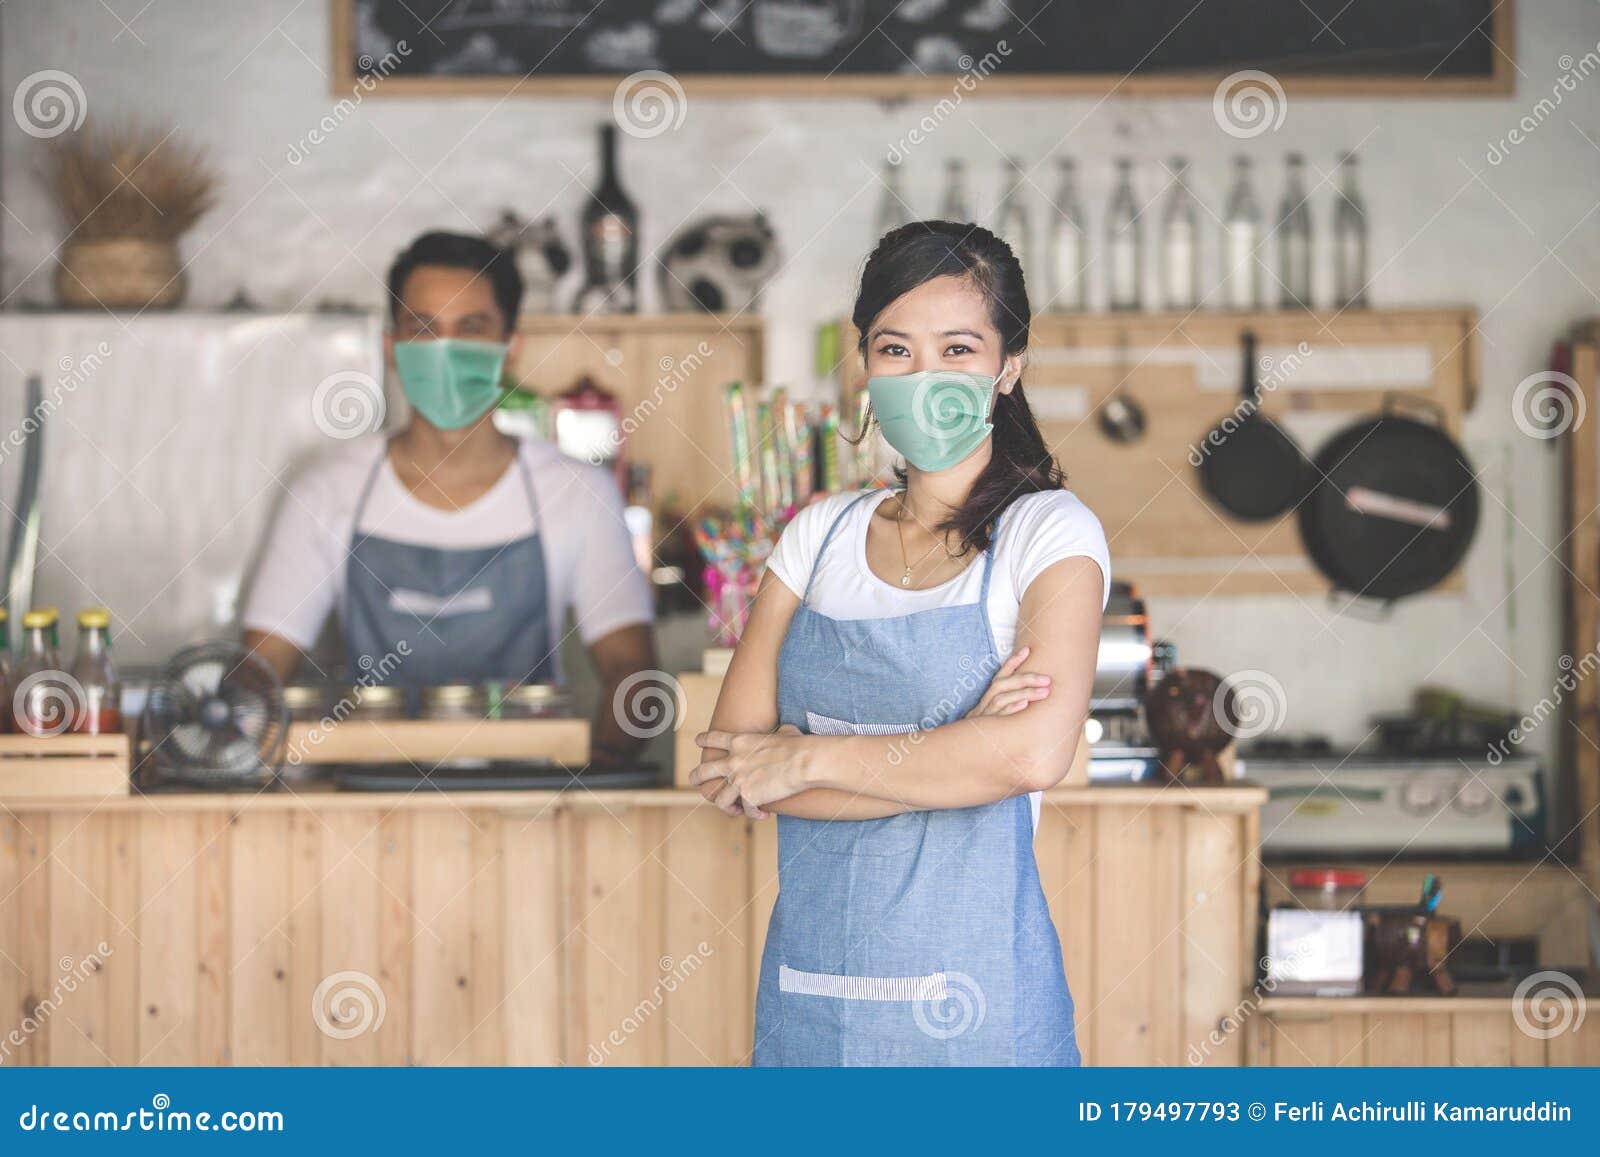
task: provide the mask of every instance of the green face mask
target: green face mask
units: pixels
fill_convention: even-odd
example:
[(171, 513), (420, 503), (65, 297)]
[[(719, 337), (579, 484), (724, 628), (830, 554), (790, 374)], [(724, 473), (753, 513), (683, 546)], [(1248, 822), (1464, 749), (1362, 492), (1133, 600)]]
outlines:
[(997, 379), (991, 376), (950, 371), (925, 371), (911, 374), (875, 376), (867, 381), (871, 409), (881, 425), (885, 440), (915, 468), (926, 473), (941, 472), (961, 462), (978, 449), (994, 428), (989, 418)]
[(501, 399), (501, 376), (508, 349), (507, 344), (456, 339), (443, 339), (396, 342), (393, 348), (396, 366), (406, 399), (429, 422), (440, 429), (453, 430), (467, 426), (489, 411)]

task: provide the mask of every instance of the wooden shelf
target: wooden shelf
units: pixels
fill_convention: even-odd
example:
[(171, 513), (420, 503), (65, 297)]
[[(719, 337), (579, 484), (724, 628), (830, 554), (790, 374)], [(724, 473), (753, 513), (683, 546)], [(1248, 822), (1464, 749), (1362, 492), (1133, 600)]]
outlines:
[(41, 738), (22, 734), (0, 735), (0, 801), (7, 803), (37, 799), (67, 797), (96, 804), (109, 796), (126, 796), (130, 789), (130, 746), (128, 737), (121, 733), (109, 735), (66, 734)]
[(580, 766), (589, 760), (590, 723), (585, 719), (530, 719), (526, 720), (397, 720), (389, 721), (349, 720), (326, 727), (319, 723), (297, 723), (290, 725), (287, 749), (293, 759), (306, 764), (353, 763), (435, 762), (453, 759), (520, 760), (544, 759), (570, 766)]

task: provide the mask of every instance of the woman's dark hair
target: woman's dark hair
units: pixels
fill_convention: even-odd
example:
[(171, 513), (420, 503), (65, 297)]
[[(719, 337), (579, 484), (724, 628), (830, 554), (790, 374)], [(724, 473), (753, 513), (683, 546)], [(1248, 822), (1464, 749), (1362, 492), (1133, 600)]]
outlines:
[(523, 284), (513, 256), (482, 237), (432, 230), (419, 236), (395, 259), (388, 272), (387, 281), (392, 317), (398, 317), (406, 279), (418, 266), (442, 266), (467, 270), (488, 280), (497, 305), (504, 316), (507, 332), (515, 327), (523, 294)]
[[(1006, 355), (1023, 355), (1029, 344), (1031, 315), (1022, 267), (1009, 246), (987, 229), (968, 223), (929, 220), (906, 224), (884, 235), (865, 263), (852, 317), (863, 359), (867, 352), (867, 336), (880, 313), (899, 297), (939, 277), (952, 276), (966, 279), (982, 293), (988, 305), (989, 319), (1000, 335)], [(1029, 407), (1020, 379), (1009, 393), (996, 396), (993, 411), (992, 457), (964, 502), (937, 530), (958, 532), (962, 546), (984, 551), (990, 544), (996, 520), (1013, 501), (1026, 494), (1064, 488), (1065, 476), (1046, 444)], [(907, 474), (901, 467), (895, 473), (903, 485)]]

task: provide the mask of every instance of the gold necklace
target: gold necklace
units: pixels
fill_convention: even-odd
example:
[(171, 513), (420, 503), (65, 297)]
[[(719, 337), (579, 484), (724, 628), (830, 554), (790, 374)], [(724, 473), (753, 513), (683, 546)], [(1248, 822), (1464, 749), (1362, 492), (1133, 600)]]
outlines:
[[(913, 564), (909, 562), (904, 536), (903, 522), (907, 513), (903, 495), (899, 497), (896, 521), (897, 531), (904, 569), (900, 584), (904, 588), (909, 588), (912, 580)], [(937, 549), (943, 549), (948, 559), (953, 560), (961, 556), (950, 552), (942, 534), (936, 544), (917, 560), (915, 565), (919, 565)]]

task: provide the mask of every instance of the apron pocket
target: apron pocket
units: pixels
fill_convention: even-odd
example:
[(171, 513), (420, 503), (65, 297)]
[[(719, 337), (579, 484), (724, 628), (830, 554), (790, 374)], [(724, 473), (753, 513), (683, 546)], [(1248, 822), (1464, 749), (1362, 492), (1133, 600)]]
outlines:
[(848, 1000), (899, 1002), (945, 1000), (947, 995), (947, 978), (942, 972), (916, 977), (881, 977), (855, 976), (803, 971), (779, 965), (779, 992)]
[[(803, 821), (807, 828), (800, 841), (806, 849), (835, 855), (886, 856), (903, 854), (919, 847), (926, 831), (927, 812), (912, 811), (876, 820)], [(813, 735), (873, 735), (882, 736), (908, 734), (919, 729), (917, 724), (881, 723), (858, 724), (814, 712), (806, 711), (806, 732)]]

